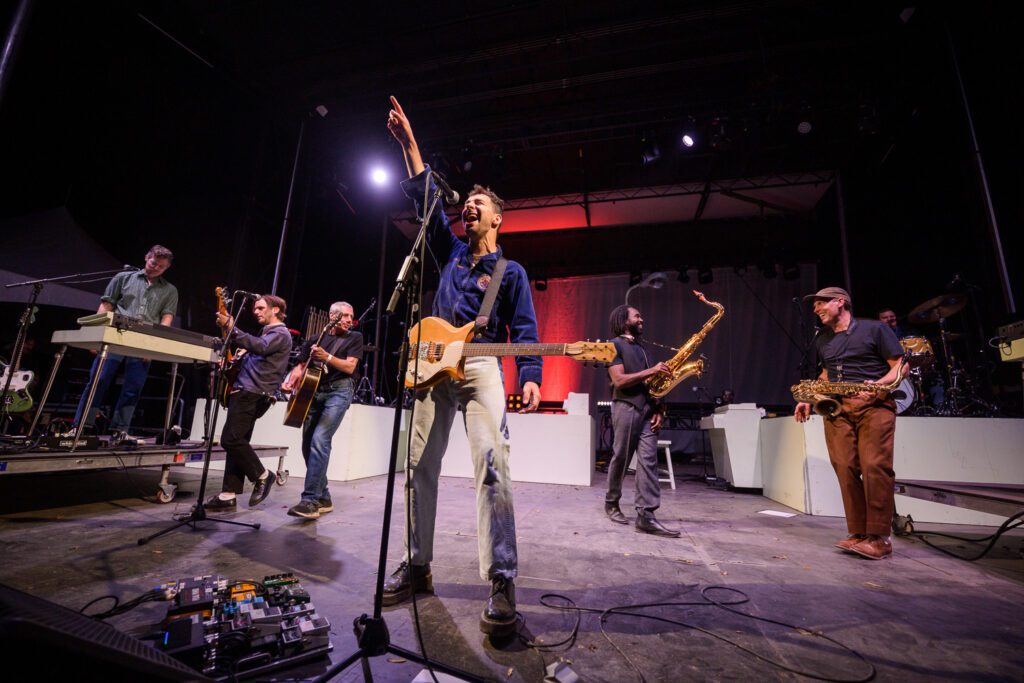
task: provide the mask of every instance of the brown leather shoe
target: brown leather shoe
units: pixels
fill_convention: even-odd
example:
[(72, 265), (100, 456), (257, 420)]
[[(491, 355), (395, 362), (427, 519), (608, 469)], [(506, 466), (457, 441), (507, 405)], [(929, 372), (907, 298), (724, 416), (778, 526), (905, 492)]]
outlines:
[(851, 547), (850, 551), (868, 559), (876, 560), (880, 560), (892, 554), (892, 545), (890, 540), (885, 537), (874, 535), (869, 535), (865, 539)]
[(852, 534), (847, 537), (835, 543), (834, 546), (844, 551), (850, 552), (852, 547), (867, 538), (864, 534)]

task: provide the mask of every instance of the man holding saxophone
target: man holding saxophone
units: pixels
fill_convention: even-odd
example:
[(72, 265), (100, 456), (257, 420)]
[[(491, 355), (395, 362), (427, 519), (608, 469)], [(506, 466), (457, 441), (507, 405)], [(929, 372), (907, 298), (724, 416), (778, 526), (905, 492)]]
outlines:
[[(834, 544), (841, 549), (871, 559), (880, 560), (892, 554), (892, 547), (889, 535), (894, 509), (894, 489), (893, 450), (896, 415), (895, 402), (886, 391), (863, 391), (838, 398), (838, 414), (826, 419), (824, 425), (827, 448), (839, 481), (849, 536)], [(824, 328), (814, 341), (822, 381), (891, 386), (910, 369), (901, 362), (903, 351), (892, 329), (881, 321), (853, 318), (851, 298), (847, 291), (837, 287), (827, 287), (803, 299), (813, 301), (813, 311), (820, 319)], [(805, 422), (810, 416), (810, 402), (800, 401), (793, 414), (797, 422)]]

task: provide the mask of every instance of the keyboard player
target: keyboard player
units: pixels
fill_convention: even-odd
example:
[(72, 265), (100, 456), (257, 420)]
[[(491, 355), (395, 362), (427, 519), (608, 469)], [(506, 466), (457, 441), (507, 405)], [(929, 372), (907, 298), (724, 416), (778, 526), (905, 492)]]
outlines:
[[(156, 244), (145, 254), (145, 266), (139, 270), (119, 273), (110, 280), (100, 302), (97, 313), (114, 312), (155, 324), (170, 325), (177, 311), (178, 293), (177, 288), (163, 277), (173, 262), (173, 253), (166, 247)], [(124, 370), (123, 385), (112, 414), (109, 427), (111, 432), (127, 432), (149, 372), (150, 360), (109, 354), (98, 381), (93, 408), (86, 424), (91, 423), (95, 417), (96, 405), (100, 403), (122, 366)], [(83, 391), (73, 423), (74, 429), (81, 422), (88, 391)], [(97, 356), (90, 371), (88, 388), (95, 377), (98, 361)]]

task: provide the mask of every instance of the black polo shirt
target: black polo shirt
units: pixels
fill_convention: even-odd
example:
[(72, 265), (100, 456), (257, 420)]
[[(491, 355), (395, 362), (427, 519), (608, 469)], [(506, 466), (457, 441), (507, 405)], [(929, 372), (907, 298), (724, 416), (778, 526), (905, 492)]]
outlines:
[[(363, 337), (360, 332), (351, 331), (341, 336), (330, 334), (325, 335), (320, 345), (328, 353), (340, 359), (351, 357), (361, 360), (363, 356)], [(328, 364), (328, 370), (321, 380), (321, 385), (329, 384), (344, 378), (351, 378), (353, 373), (346, 373)], [(315, 339), (306, 341), (301, 348), (299, 357), (303, 363), (308, 362)]]
[[(651, 367), (649, 358), (642, 344), (624, 337), (620, 336), (612, 340), (618, 353), (610, 365), (622, 365), (624, 373), (632, 374)], [(644, 381), (624, 388), (613, 388), (613, 400), (627, 402), (642, 410), (648, 402), (652, 402), (648, 394), (647, 387)]]
[(852, 319), (849, 328), (836, 334), (827, 328), (823, 329), (814, 341), (818, 368), (825, 367), (829, 381), (858, 382), (881, 379), (890, 369), (888, 360), (903, 355), (903, 350), (892, 328), (880, 321), (864, 319)]

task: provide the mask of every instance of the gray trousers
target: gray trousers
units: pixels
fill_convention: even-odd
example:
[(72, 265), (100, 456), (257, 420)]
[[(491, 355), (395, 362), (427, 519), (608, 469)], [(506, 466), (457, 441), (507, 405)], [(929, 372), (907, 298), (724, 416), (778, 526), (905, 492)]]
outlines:
[(613, 455), (608, 467), (608, 489), (606, 495), (606, 503), (618, 503), (622, 493), (622, 482), (632, 454), (636, 452), (636, 468), (634, 505), (638, 513), (645, 511), (652, 512), (660, 506), (660, 487), (657, 470), (657, 437), (651, 425), (652, 407), (648, 404), (641, 410), (624, 401), (612, 401)]
[(511, 481), (508, 465), (510, 447), (506, 423), (504, 386), (497, 357), (470, 357), (465, 364), (466, 380), (458, 382), (447, 379), (431, 388), (417, 394), (411, 434), (410, 474), (407, 484), (411, 513), (411, 542), (407, 544), (407, 558), (413, 565), (424, 565), (432, 560), (439, 477), (452, 425), (461, 405), (473, 463), (477, 507), (479, 567), (481, 579), (488, 580), (499, 577), (514, 578), (517, 573), (517, 547)]

